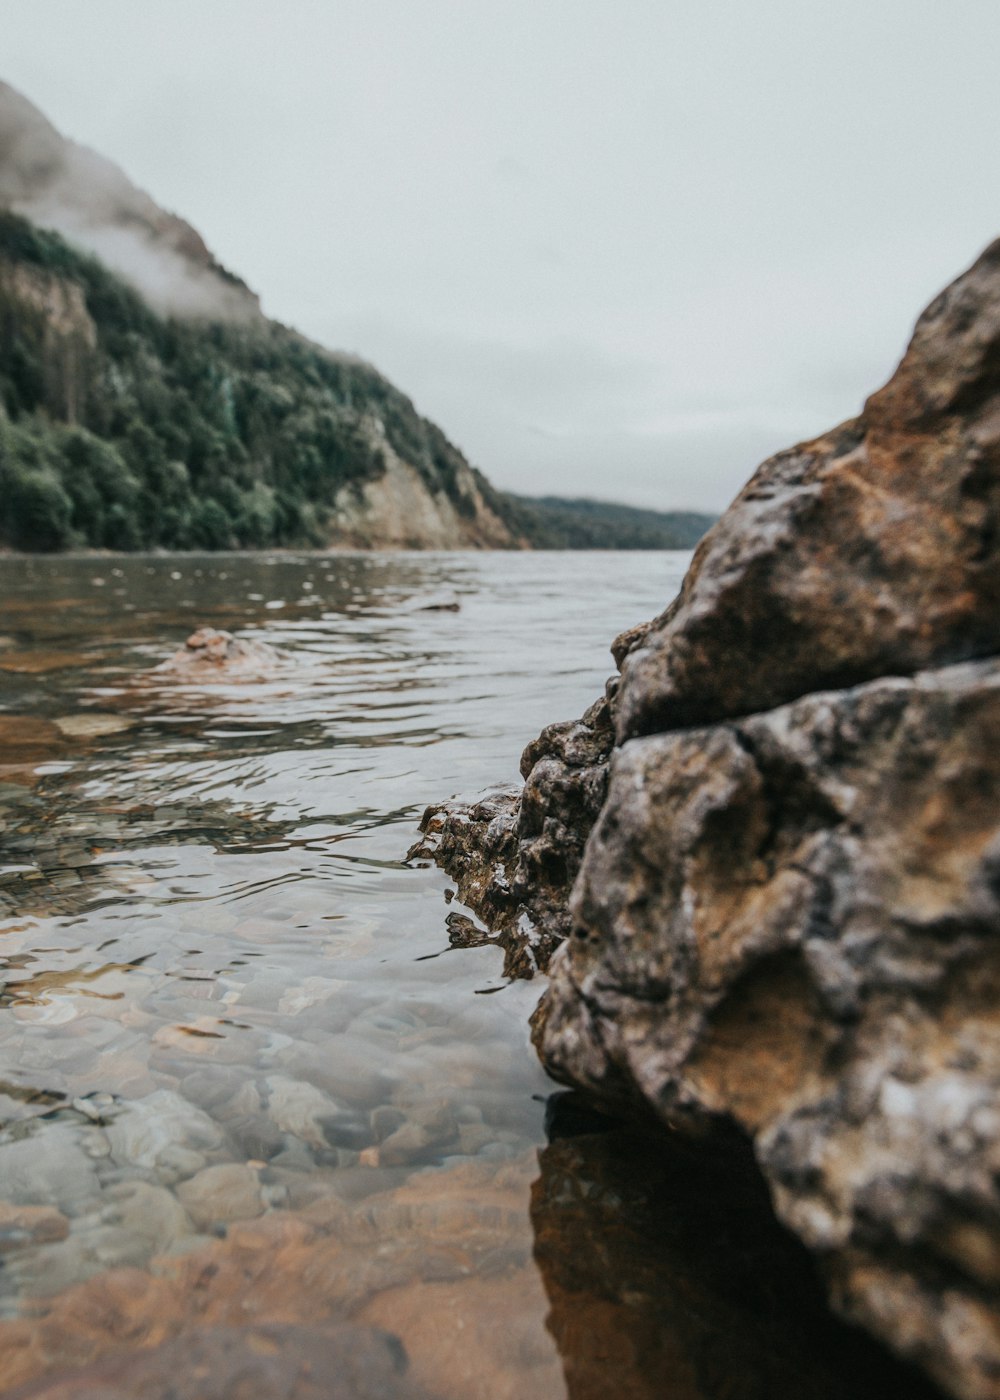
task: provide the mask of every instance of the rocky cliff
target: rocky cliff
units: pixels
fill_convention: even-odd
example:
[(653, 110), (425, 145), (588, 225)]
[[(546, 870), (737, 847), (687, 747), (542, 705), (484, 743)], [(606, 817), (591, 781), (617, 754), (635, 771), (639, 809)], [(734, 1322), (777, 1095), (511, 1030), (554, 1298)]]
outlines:
[(751, 1141), (778, 1214), (817, 1254), (834, 1303), (965, 1400), (1000, 1396), (1000, 341), (1000, 242), (926, 309), (898, 371), (855, 420), (767, 461), (700, 546), (679, 596), (660, 617), (625, 634), (612, 648), (621, 672), (580, 723), (552, 726), (524, 753), (524, 791), (428, 811), (424, 849), (450, 868), (464, 897), (505, 943), (511, 972), (547, 966), (551, 975), (532, 1027), (540, 1057), (557, 1078), (705, 1142), (734, 1123)]

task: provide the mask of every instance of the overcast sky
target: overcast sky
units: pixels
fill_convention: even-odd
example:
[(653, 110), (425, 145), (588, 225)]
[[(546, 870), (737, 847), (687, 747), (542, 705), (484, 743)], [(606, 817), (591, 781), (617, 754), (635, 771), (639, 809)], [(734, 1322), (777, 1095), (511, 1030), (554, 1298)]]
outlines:
[(69, 135), (108, 154), (159, 201), (194, 223), (220, 258), (261, 293), (265, 311), (333, 347), (356, 351), (377, 364), (502, 487), (532, 493), (589, 494), (658, 507), (722, 508), (765, 454), (848, 418), (893, 368), (920, 308), (1000, 231), (1000, 3), (988, 0), (846, 0), (823, 6), (792, 0), (140, 0), (4, 0), (0, 72)]

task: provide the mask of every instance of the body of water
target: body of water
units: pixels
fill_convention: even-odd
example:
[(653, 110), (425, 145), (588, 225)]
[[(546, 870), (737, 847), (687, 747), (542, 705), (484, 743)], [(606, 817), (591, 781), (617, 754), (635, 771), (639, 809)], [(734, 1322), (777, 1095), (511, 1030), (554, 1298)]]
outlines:
[[(847, 1344), (811, 1301), (791, 1328), (782, 1293), (752, 1260), (783, 1257), (784, 1240), (755, 1234), (767, 1205), (680, 1157), (668, 1163), (618, 1133), (545, 1138), (549, 1084), (529, 1048), (527, 1024), (539, 983), (504, 984), (498, 950), (448, 948), (446, 876), (405, 862), (426, 803), (516, 777), (520, 750), (546, 723), (579, 715), (604, 687), (613, 635), (661, 610), (679, 586), (689, 555), (645, 554), (265, 555), (0, 559), (0, 1373), (10, 1388), (125, 1354), (161, 1355), (172, 1337), (205, 1327), (267, 1352), (301, 1354), (326, 1337), (328, 1366), (362, 1343), (375, 1392), (468, 1397), (845, 1395), (885, 1393), (877, 1356), (870, 1393)], [(227, 628), (280, 653), (274, 667), (229, 676), (156, 670), (199, 625)]]

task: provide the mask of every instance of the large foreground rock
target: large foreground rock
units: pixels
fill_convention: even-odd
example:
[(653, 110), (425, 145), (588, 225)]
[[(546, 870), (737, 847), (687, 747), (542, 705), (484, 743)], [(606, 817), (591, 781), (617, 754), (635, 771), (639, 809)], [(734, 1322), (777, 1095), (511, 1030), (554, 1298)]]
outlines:
[(1000, 615), (1000, 244), (1000, 239), (923, 313), (902, 363), (888, 384), (869, 399), (860, 418), (767, 461), (699, 547), (678, 599), (634, 643), (627, 658), (617, 717), (619, 739), (761, 710), (815, 690), (990, 654), (996, 650)]
[[(780, 1216), (818, 1255), (835, 1304), (966, 1400), (1000, 1397), (1000, 275), (998, 243), (923, 314), (900, 368), (854, 422), (767, 461), (699, 548), (678, 599), (655, 621), (632, 628), (612, 646), (621, 674), (607, 686), (605, 753), (574, 765), (547, 740), (526, 752), (524, 794), (506, 801), (503, 860), (491, 864), (478, 826), (441, 828), (466, 855), (465, 885), (482, 917), (521, 927), (551, 955), (549, 984), (533, 1023), (538, 1053), (556, 1078), (702, 1139), (705, 1153), (734, 1122), (750, 1139)], [(562, 842), (565, 860), (545, 856)]]
[(551, 988), (534, 1025), (537, 1043), (552, 1073), (608, 1097), (641, 1099), (675, 1127), (730, 1116), (753, 1136), (780, 1215), (826, 1260), (840, 1305), (947, 1381), (960, 1374), (964, 1395), (1000, 1394), (1000, 1322), (996, 1310), (1000, 1268), (1000, 791), (1000, 661), (987, 661), (815, 696), (744, 721), (634, 740), (615, 756), (607, 804), (594, 831), (572, 900), (574, 938), (558, 956)]

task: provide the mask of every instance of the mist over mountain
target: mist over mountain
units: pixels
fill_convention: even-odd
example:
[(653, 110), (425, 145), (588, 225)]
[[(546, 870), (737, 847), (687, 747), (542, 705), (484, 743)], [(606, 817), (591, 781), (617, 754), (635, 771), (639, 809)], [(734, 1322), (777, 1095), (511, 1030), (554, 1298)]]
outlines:
[(197, 549), (288, 546), (387, 548), (688, 548), (707, 527), (710, 517), (658, 516), (592, 502), (536, 502), (497, 491), (435, 424), (422, 417), (405, 395), (362, 359), (328, 350), (264, 316), (255, 293), (217, 261), (194, 227), (159, 206), (108, 159), (63, 137), (30, 101), (0, 82), (0, 544), (31, 550), (73, 547)]
[(101, 155), (64, 137), (28, 99), (0, 80), (0, 205), (61, 234), (75, 246), (97, 257), (138, 291), (155, 311), (167, 316), (194, 317), (231, 322), (252, 322), (262, 318), (258, 297), (237, 277), (218, 264), (198, 232), (184, 220), (160, 208), (148, 194), (136, 187), (121, 169)]

